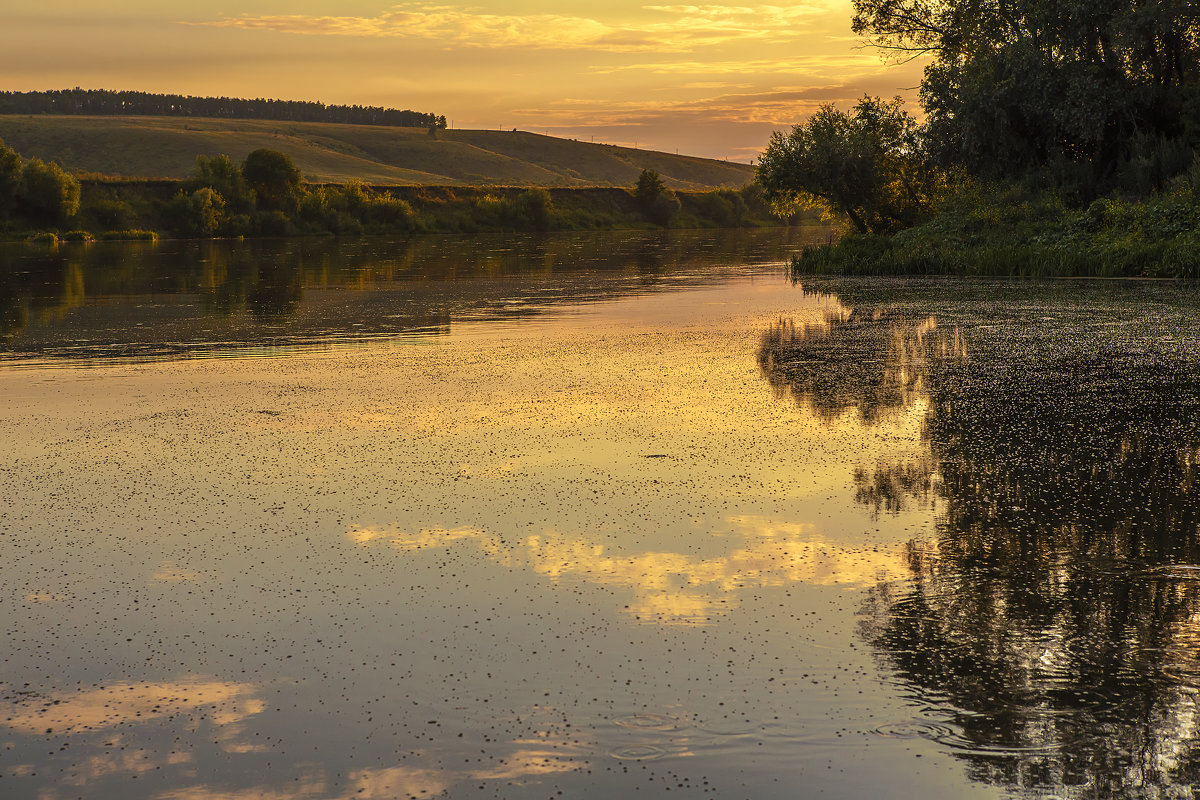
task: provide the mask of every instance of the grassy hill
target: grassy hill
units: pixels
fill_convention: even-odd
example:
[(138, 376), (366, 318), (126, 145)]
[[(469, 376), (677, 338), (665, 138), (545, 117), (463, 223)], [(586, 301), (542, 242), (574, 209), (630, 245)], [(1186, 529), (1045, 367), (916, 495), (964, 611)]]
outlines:
[(116, 176), (152, 178), (184, 178), (191, 172), (197, 155), (226, 154), (238, 162), (254, 149), (266, 147), (288, 153), (309, 181), (339, 183), (354, 178), (376, 185), (430, 185), (453, 186), (506, 185), (558, 187), (585, 186), (632, 186), (643, 169), (657, 170), (671, 188), (694, 190), (742, 186), (752, 179), (753, 169), (748, 165), (577, 141), (515, 131), (439, 130), (435, 139), (424, 129), (318, 123), (159, 117), (104, 117), (0, 115), (0, 138), (25, 156), (57, 161), (70, 170)]

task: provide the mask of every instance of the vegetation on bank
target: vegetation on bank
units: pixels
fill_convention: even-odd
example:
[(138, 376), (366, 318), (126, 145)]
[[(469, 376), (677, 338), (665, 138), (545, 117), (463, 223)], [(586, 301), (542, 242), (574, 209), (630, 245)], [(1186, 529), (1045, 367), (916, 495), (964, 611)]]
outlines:
[(920, 124), (896, 101), (866, 97), (849, 113), (828, 106), (787, 134), (775, 133), (756, 171), (768, 201), (780, 212), (814, 206), (847, 222), (854, 230), (839, 241), (804, 251), (793, 264), (801, 272), (954, 273), (1012, 275), (1200, 276), (1200, 163), (1200, 15), (1174, 0), (1123, 0), (1102, 4), (1073, 0), (1053, 4), (1024, 0), (997, 5), (960, 0), (855, 0), (854, 30), (888, 51), (931, 57), (919, 92), (926, 119)]
[(0, 235), (46, 243), (103, 239), (156, 240), (161, 235), (179, 238), (314, 235), (407, 234), (413, 233), (571, 230), (672, 227), (748, 227), (777, 224), (758, 186), (676, 194), (651, 170), (644, 170), (635, 189), (558, 189), (507, 187), (372, 187), (358, 180), (337, 184), (307, 184), (287, 154), (267, 149), (254, 150), (239, 166), (226, 156), (198, 157), (192, 175), (184, 181), (81, 180), (52, 163), (25, 159), (0, 142)]
[(1181, 179), (1173, 188), (1138, 199), (1099, 198), (1085, 206), (1064, 202), (1058, 195), (993, 184), (975, 185), (957, 192), (929, 220), (891, 235), (850, 234), (835, 242), (809, 247), (791, 260), (794, 274), (846, 273), (851, 274), (922, 274), (1000, 276), (1075, 276), (1200, 278), (1200, 184)]

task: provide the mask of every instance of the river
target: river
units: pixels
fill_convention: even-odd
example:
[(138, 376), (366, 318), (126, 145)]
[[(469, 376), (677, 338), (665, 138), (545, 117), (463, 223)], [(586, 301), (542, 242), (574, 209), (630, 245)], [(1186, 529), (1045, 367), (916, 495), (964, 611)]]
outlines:
[(487, 797), (1186, 797), (1200, 780), (1200, 304), (1196, 286), (1162, 283), (791, 277), (784, 259), (826, 230), (746, 231), (87, 245), (0, 248), (0, 601), (8, 641), (0, 665), (0, 796), (19, 798), (285, 799)]

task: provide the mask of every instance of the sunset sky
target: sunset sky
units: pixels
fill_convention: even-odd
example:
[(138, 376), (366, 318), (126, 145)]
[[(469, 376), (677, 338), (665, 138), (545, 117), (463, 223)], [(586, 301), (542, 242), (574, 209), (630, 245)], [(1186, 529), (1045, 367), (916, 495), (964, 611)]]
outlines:
[(249, 0), (239, 3), (163, 3), (158, 0), (116, 0), (102, 5), (80, 0), (43, 0), (6, 10), (0, 36), (0, 85), (13, 90), (80, 87), (382, 105), (445, 114), (459, 128), (510, 128), (747, 162), (765, 143), (771, 131), (799, 122), (821, 102), (849, 103), (864, 93), (912, 97), (920, 76), (920, 64), (888, 64), (850, 33), (851, 0), (820, 0), (778, 5), (656, 5), (637, 0), (615, 0), (601, 4), (543, 0), (390, 3), (385, 0)]

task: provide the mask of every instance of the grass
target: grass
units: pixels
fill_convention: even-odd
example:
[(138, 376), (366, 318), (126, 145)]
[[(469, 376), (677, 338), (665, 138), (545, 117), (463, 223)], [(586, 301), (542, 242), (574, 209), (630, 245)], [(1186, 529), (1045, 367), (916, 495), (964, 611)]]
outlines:
[(1141, 277), (1200, 278), (1200, 183), (1186, 177), (1167, 190), (1141, 199), (1101, 198), (1082, 208), (1070, 208), (1052, 193), (1026, 194), (1017, 189), (970, 186), (946, 202), (932, 219), (889, 237), (849, 235), (834, 243), (810, 247), (791, 260), (794, 274), (840, 274)]
[(107, 241), (134, 241), (157, 242), (159, 238), (158, 234), (153, 231), (138, 229), (130, 229), (126, 230), (115, 230), (107, 231), (101, 234), (100, 239)]
[(741, 186), (752, 180), (753, 170), (749, 165), (583, 142), (515, 131), (439, 130), (435, 139), (425, 129), (251, 120), (145, 117), (99, 117), (0, 115), (0, 138), (26, 157), (57, 161), (73, 172), (132, 178), (185, 178), (193, 171), (196, 155), (226, 154), (238, 162), (254, 149), (266, 147), (288, 153), (308, 181), (334, 183), (355, 179), (378, 185), (409, 186), (419, 185), (460, 186), (502, 185), (556, 187), (633, 186), (643, 168), (657, 170), (671, 189), (696, 190)]

